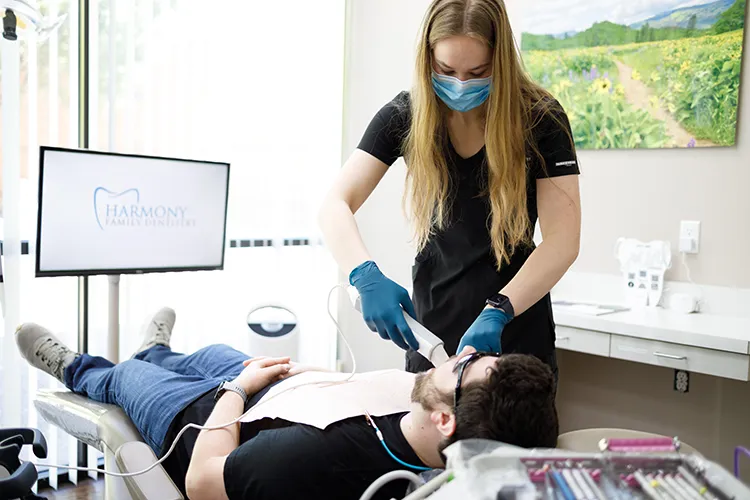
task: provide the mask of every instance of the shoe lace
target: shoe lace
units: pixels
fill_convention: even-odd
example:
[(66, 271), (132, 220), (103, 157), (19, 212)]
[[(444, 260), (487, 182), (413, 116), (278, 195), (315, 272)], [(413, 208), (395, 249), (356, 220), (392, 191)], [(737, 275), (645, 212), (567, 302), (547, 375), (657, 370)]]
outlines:
[(55, 366), (55, 370), (59, 367), (62, 362), (65, 355), (69, 350), (67, 347), (52, 339), (49, 338), (42, 342), (36, 352), (36, 356), (51, 369)]
[(170, 338), (170, 333), (167, 328), (167, 324), (163, 322), (157, 321), (153, 321), (153, 324), (157, 327), (153, 337), (151, 340), (152, 342), (161, 343), (168, 343)]

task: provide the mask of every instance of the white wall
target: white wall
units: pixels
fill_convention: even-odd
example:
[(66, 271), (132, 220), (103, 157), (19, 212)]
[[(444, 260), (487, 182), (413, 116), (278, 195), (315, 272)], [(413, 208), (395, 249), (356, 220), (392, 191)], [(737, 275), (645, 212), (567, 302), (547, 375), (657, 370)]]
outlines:
[[(343, 153), (345, 159), (354, 150), (371, 119), (380, 108), (400, 92), (409, 88), (412, 81), (414, 49), (420, 24), (430, 0), (348, 0), (347, 43)], [(403, 286), (410, 287), (411, 279), (410, 267), (415, 252), (409, 243), (410, 234), (401, 209), (405, 169), (403, 161), (399, 160), (389, 171), (373, 194), (358, 212), (357, 219), (365, 244), (383, 272)], [(339, 316), (342, 328), (346, 332), (356, 356), (358, 370), (374, 370), (386, 368), (403, 368), (403, 352), (390, 342), (385, 342), (365, 327), (360, 315), (344, 302), (341, 306)]]

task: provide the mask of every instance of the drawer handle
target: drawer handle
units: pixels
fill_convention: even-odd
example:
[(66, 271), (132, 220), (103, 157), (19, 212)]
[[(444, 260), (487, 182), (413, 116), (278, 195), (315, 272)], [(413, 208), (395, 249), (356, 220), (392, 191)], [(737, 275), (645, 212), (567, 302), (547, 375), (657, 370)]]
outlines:
[(679, 356), (668, 354), (661, 353), (657, 352), (653, 352), (654, 356), (664, 358), (675, 360), (687, 360), (687, 356)]
[(569, 341), (570, 339), (570, 337), (557, 337), (557, 341)]

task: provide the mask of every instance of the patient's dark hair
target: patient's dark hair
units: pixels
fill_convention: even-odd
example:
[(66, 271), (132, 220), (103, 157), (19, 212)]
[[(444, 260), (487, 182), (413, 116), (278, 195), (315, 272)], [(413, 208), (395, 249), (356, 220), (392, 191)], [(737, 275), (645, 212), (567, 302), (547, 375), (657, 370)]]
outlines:
[(533, 355), (509, 354), (499, 358), (486, 381), (476, 381), (463, 386), (456, 413), (456, 429), (453, 435), (440, 444), (440, 451), (456, 441), (473, 438), (488, 439), (526, 448), (541, 447), (555, 448), (557, 442), (559, 427), (555, 401), (555, 381), (551, 368)]

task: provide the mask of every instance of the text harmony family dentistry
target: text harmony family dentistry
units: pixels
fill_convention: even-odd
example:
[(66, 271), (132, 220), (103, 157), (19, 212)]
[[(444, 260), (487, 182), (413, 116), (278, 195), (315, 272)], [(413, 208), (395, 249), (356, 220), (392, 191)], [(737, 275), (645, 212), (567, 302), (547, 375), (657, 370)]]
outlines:
[(95, 214), (98, 225), (103, 230), (108, 227), (196, 227), (196, 220), (187, 216), (188, 207), (183, 205), (145, 204), (141, 203), (141, 195), (139, 189), (133, 188), (120, 192), (111, 191), (103, 187), (97, 187), (94, 191), (94, 202)]

